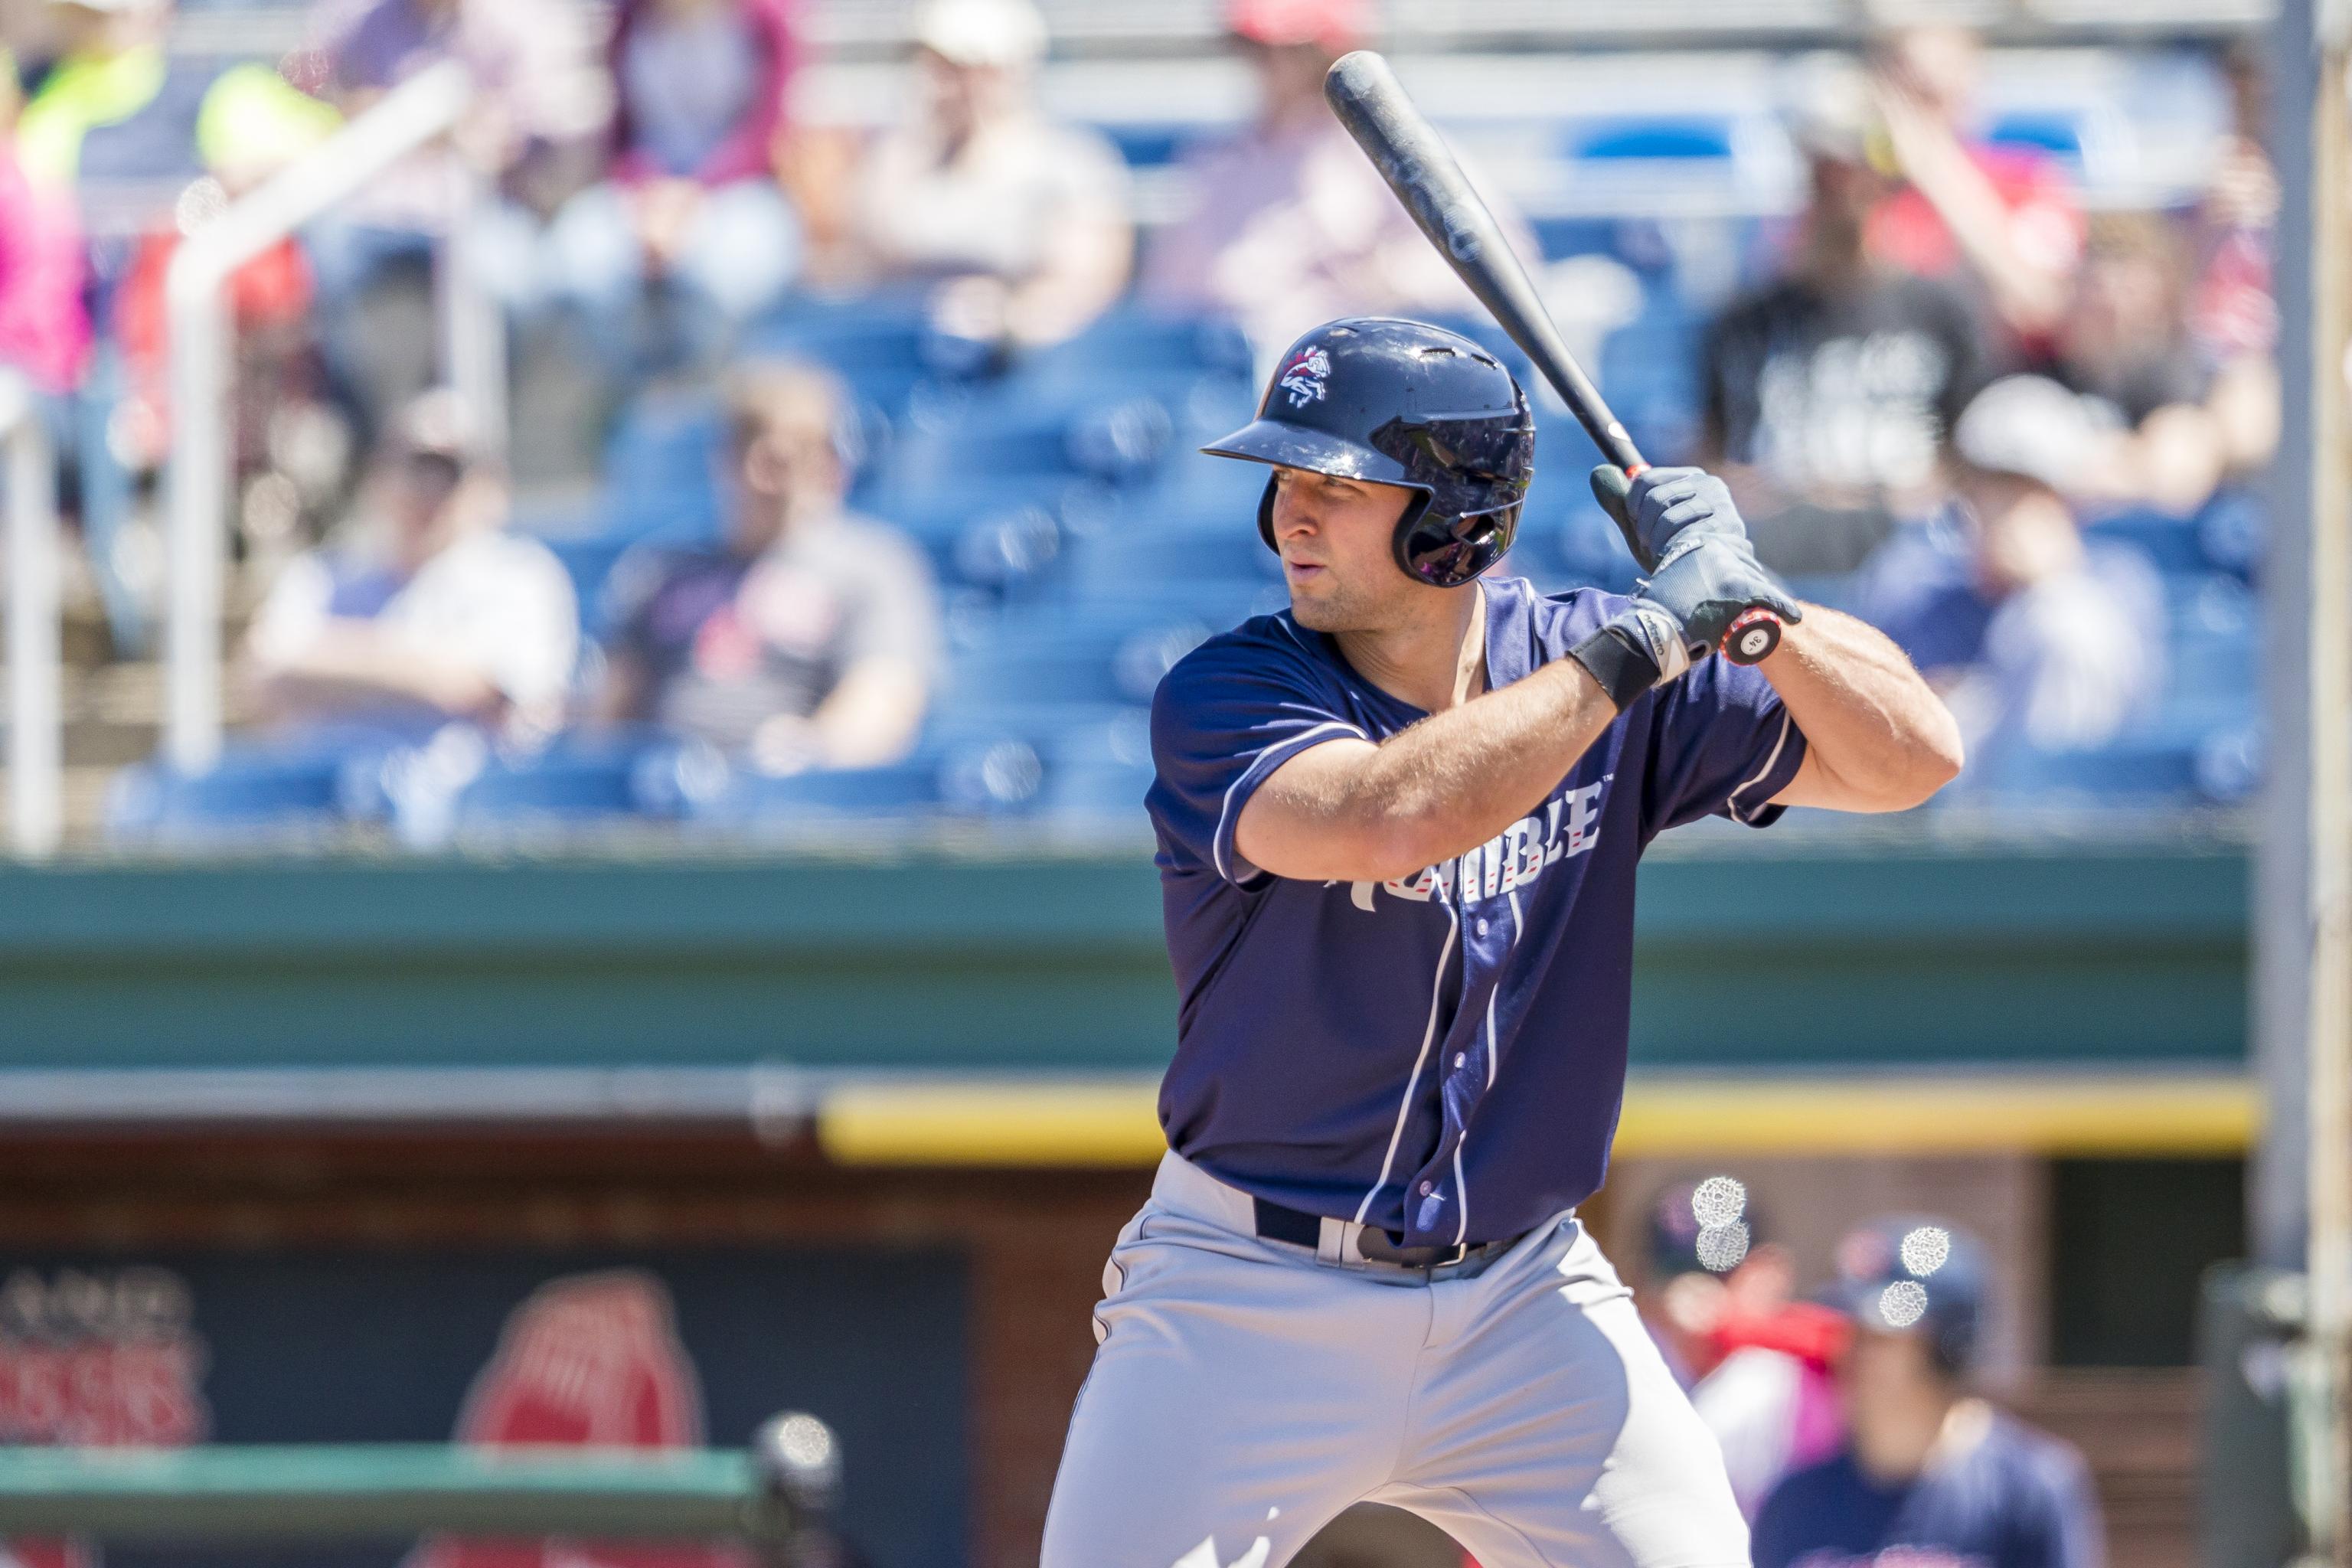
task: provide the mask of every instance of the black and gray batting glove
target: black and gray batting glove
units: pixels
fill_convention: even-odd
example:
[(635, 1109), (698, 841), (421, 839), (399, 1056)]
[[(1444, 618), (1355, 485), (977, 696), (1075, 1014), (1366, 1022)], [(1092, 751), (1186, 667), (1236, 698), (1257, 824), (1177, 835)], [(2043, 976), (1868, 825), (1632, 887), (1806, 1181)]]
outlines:
[(1593, 469), (1590, 479), (1596, 500), (1617, 524), (1643, 571), (1653, 574), (1678, 543), (1707, 537), (1747, 543), (1745, 525), (1724, 481), (1696, 467), (1651, 468), (1630, 479), (1622, 468), (1604, 464)]
[(1801, 620), (1801, 611), (1772, 574), (1757, 562), (1745, 539), (1685, 538), (1678, 542), (1623, 610), (1570, 654), (1590, 671), (1621, 712), (1643, 692), (1674, 680), (1717, 650), (1735, 618), (1749, 607), (1763, 605), (1789, 625)]

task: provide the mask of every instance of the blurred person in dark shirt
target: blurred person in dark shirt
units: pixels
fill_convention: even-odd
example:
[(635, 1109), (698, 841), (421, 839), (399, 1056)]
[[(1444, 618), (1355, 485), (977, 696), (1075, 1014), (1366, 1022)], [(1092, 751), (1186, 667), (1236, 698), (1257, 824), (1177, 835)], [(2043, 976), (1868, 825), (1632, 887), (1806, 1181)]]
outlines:
[(1940, 498), (1942, 452), (1958, 412), (1980, 381), (1984, 356), (1978, 322), (1965, 296), (1951, 284), (1902, 271), (1871, 257), (1864, 243), (1865, 225), (1889, 183), (1868, 163), (1866, 89), (1857, 68), (1841, 62), (1819, 64), (1792, 129), (1807, 161), (1811, 192), (1789, 263), (1779, 278), (1732, 303), (1705, 335), (1702, 363), (1704, 463), (1734, 486), (1760, 560), (1784, 573), (1801, 575), (1851, 572), (1902, 519), (1925, 515)]
[(1945, 699), (1962, 725), (1977, 778), (2011, 745), (2061, 751), (2088, 749), (2111, 741), (2152, 701), (2162, 684), (2165, 613), (2161, 582), (2145, 558), (2126, 547), (2086, 543), (2069, 500), (2098, 441), (2095, 424), (2078, 395), (2045, 377), (2016, 374), (1993, 383), (1973, 400), (1955, 430), (1957, 507), (1933, 522), (1905, 529), (1890, 539), (1865, 568), (1861, 592), (1864, 614), (1899, 645)]
[(1013, 352), (1069, 338), (1111, 305), (1127, 285), (1134, 250), (1127, 170), (1117, 151), (1098, 133), (1049, 118), (1036, 98), (1035, 76), (1049, 45), (1045, 24), (1030, 0), (927, 0), (912, 23), (919, 91), (912, 113), (884, 133), (846, 173), (849, 269), (871, 281), (929, 286), (932, 313), (944, 332)]
[(1726, 1175), (1670, 1184), (1654, 1202), (1649, 1226), (1648, 1280), (1637, 1298), (1644, 1321), (1717, 1442), (1738, 1504), (1750, 1520), (1774, 1484), (1790, 1469), (1815, 1462), (1834, 1449), (1843, 1433), (1829, 1372), (1849, 1334), (1842, 1316), (1796, 1297), (1795, 1262), (1785, 1247), (1763, 1237), (1760, 1218), (1741, 1184)]
[(1832, 1297), (1853, 1321), (1854, 1336), (1837, 1370), (1851, 1438), (1838, 1453), (1782, 1480), (1761, 1508), (1751, 1539), (1754, 1568), (2104, 1568), (2104, 1527), (2084, 1459), (2071, 1446), (2026, 1426), (1968, 1393), (1968, 1376), (1982, 1331), (1987, 1279), (1982, 1250), (1966, 1234), (1930, 1219), (1878, 1221), (1846, 1237), (1838, 1247), (1839, 1280)]
[(426, 733), (452, 721), (470, 721), (518, 740), (541, 739), (561, 722), (578, 652), (578, 614), (570, 577), (546, 545), (505, 530), (507, 489), (497, 467), (477, 460), (467, 413), (450, 394), (435, 391), (405, 407), (377, 455), (358, 516), (341, 540), (293, 558), (279, 574), (247, 633), (242, 672), (264, 721), (284, 724), (352, 724), (406, 734)]
[(1874, 154), (1903, 182), (1872, 211), (1866, 237), (1876, 258), (1920, 276), (1964, 282), (1976, 292), (2013, 348), (2039, 356), (2066, 311), (2084, 226), (2079, 198), (2057, 161), (2035, 149), (1992, 145), (1979, 139), (1976, 120), (1983, 49), (1974, 34), (1956, 25), (1932, 24), (1894, 28), (1872, 49)]
[[(572, 196), (553, 219), (546, 237), (546, 270), (554, 296), (585, 314), (599, 348), (628, 351), (631, 363), (680, 351), (708, 361), (722, 353), (734, 329), (781, 297), (798, 269), (800, 225), (773, 174), (796, 51), (787, 0), (624, 0), (616, 10), (608, 59), (616, 97), (606, 179)], [(656, 289), (669, 290), (682, 309), (674, 343), (640, 344), (648, 300)]]
[(2224, 419), (2216, 410), (2217, 367), (2199, 352), (2189, 329), (2187, 258), (2182, 237), (2158, 214), (2109, 212), (2093, 221), (2072, 308), (2058, 335), (2053, 377), (2083, 397), (2096, 426), (2096, 440), (2073, 491), (2078, 500), (2146, 505), (2177, 516), (2196, 512), (2230, 473), (2263, 460), (2268, 453), (2232, 452)]
[(845, 395), (830, 374), (791, 363), (749, 366), (734, 372), (727, 391), (730, 533), (722, 544), (697, 551), (641, 547), (616, 565), (611, 591), (612, 642), (601, 709), (607, 720), (649, 721), (748, 756), (766, 772), (878, 765), (902, 758), (916, 742), (940, 658), (937, 595), (922, 552), (895, 531), (845, 512)]
[[(1351, 315), (1465, 313), (1478, 308), (1328, 110), (1322, 92), (1325, 74), (1339, 56), (1368, 42), (1372, 21), (1367, 0), (1228, 0), (1227, 34), (1249, 62), (1257, 88), (1257, 114), (1240, 132), (1189, 153), (1180, 164), (1188, 206), (1152, 237), (1139, 286), (1143, 298), (1159, 306), (1233, 315), (1262, 344), (1281, 345), (1318, 321)], [(1538, 255), (1509, 205), (1486, 195), (1523, 257)]]

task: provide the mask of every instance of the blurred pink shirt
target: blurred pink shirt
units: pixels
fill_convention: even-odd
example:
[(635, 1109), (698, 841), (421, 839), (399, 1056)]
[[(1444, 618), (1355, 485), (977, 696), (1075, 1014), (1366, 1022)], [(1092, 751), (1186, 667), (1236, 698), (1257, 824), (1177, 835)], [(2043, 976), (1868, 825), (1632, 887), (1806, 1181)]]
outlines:
[(82, 298), (83, 252), (78, 216), (69, 192), (39, 189), (25, 174), (11, 147), (0, 146), (0, 362), (25, 371), (44, 392), (69, 391), (79, 379), (89, 350), (91, 331)]

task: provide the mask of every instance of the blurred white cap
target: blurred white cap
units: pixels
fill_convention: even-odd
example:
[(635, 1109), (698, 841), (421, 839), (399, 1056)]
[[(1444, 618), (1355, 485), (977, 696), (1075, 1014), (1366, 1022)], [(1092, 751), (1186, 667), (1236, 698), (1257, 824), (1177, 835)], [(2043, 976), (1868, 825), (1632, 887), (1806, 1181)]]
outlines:
[(1035, 65), (1046, 53), (1048, 35), (1045, 19), (1031, 0), (929, 0), (918, 11), (912, 33), (914, 43), (959, 66), (1014, 68)]
[(1954, 429), (1952, 444), (1958, 458), (1975, 469), (2022, 477), (2063, 493), (2076, 487), (2102, 426), (2082, 397), (2046, 376), (2015, 374), (1990, 383), (1969, 402)]
[(1782, 79), (1781, 94), (1789, 132), (1801, 150), (1809, 155), (1852, 163), (1864, 163), (1874, 118), (1867, 77), (1858, 58), (1838, 51), (1818, 51), (1793, 61)]

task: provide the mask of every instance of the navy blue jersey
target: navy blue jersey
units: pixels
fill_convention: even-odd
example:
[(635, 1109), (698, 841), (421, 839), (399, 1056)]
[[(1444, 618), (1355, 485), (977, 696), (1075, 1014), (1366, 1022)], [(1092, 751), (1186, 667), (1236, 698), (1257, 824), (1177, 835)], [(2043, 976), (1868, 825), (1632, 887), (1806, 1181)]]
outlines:
[[(1402, 1232), (1409, 1245), (1496, 1240), (1526, 1231), (1599, 1189), (1620, 1108), (1626, 1063), (1635, 860), (1660, 830), (1717, 813), (1763, 826), (1780, 814), (1769, 801), (1795, 776), (1805, 745), (1769, 684), (1758, 672), (1713, 658), (1620, 715), (1535, 811), (1487, 844), (1391, 883), (1325, 883), (1273, 878), (1241, 860), (1234, 826), (1252, 792), (1293, 755), (1338, 737), (1381, 741), (1427, 716), (1357, 675), (1327, 636), (1299, 627), (1287, 613), (1256, 618), (1197, 647), (1166, 676), (1152, 707), (1156, 780), (1146, 801), (1159, 837), (1167, 935), (1180, 991), (1179, 1046), (1159, 1102), (1170, 1146), (1227, 1183), (1285, 1205)], [(1623, 606), (1624, 599), (1588, 589), (1546, 600), (1521, 579), (1486, 582), (1487, 684), (1498, 689), (1565, 655)]]
[(1752, 1545), (1754, 1568), (2100, 1568), (2105, 1557), (2102, 1522), (2084, 1463), (2073, 1447), (1998, 1414), (1980, 1441), (1971, 1450), (1938, 1464), (1907, 1485), (1883, 1486), (1864, 1475), (1848, 1451), (1784, 1479), (1768, 1499), (1755, 1524)]

